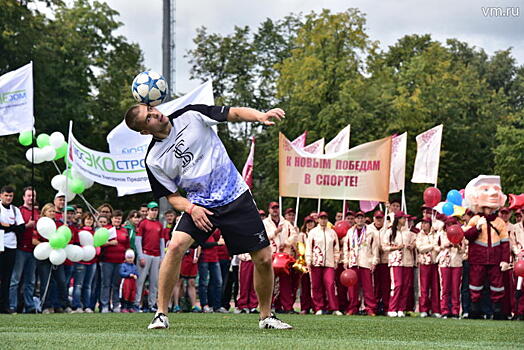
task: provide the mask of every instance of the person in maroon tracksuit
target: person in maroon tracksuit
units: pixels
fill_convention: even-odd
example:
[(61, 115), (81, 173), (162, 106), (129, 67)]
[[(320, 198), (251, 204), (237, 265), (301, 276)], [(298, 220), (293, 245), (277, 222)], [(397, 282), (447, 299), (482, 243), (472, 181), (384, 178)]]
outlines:
[(240, 261), (239, 270), (239, 295), (237, 301), (237, 307), (235, 312), (248, 313), (258, 313), (257, 309), (258, 301), (256, 293), (254, 287), (253, 279), (254, 275), (254, 265), (249, 254), (240, 254), (239, 257)]

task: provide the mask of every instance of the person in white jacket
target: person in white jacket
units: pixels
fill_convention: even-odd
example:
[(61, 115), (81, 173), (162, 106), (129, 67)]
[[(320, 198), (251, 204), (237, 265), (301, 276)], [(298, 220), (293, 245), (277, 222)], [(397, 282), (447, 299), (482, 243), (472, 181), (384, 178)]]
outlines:
[(310, 231), (306, 243), (306, 263), (309, 269), (311, 277), (314, 309), (316, 315), (322, 315), (324, 310), (324, 302), (327, 295), (328, 306), (326, 310), (336, 315), (343, 315), (339, 310), (338, 301), (335, 290), (335, 267), (339, 260), (339, 247), (338, 238), (335, 231), (327, 227), (328, 221), (328, 214), (325, 212), (319, 212), (319, 225)]
[(416, 238), (416, 243), (419, 271), (419, 282), (420, 290), (419, 305), (420, 317), (427, 317), (431, 313), (436, 317), (440, 317), (440, 304), (439, 279), (438, 266), (436, 258), (440, 249), (438, 242), (438, 233), (432, 227), (432, 222), (431, 218), (424, 217), (421, 221), (421, 229)]
[(361, 211), (356, 213), (355, 218), (355, 225), (349, 229), (344, 240), (343, 253), (345, 267), (354, 270), (358, 278), (358, 282), (354, 285), (348, 288), (348, 294), (349, 304), (345, 314), (352, 315), (356, 315), (359, 310), (359, 296), (361, 290), (364, 298), (365, 310), (368, 315), (372, 316), (376, 315), (377, 302), (374, 294), (373, 281), (373, 272), (376, 266), (379, 262), (379, 254), (380, 240), (379, 235), (372, 230), (368, 231), (365, 222), (365, 214)]

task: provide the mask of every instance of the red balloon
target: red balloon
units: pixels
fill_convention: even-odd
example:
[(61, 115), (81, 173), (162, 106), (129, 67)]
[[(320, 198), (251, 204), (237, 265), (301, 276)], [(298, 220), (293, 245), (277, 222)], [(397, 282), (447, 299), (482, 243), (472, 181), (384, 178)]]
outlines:
[(346, 269), (341, 273), (340, 277), (340, 281), (344, 286), (349, 287), (350, 287), (356, 284), (358, 279), (355, 271), (351, 269)]
[(423, 195), (425, 206), (433, 208), (435, 206), (441, 201), (441, 193), (439, 189), (434, 187), (430, 187), (426, 188)]
[(450, 226), (446, 228), (447, 237), (450, 242), (455, 245), (459, 244), (462, 240), (464, 237), (464, 232), (461, 226), (457, 224)]
[(347, 232), (351, 226), (349, 221), (345, 220), (340, 220), (342, 221), (338, 221), (334, 226), (334, 229), (337, 234), (338, 238), (341, 239), (346, 236)]
[(519, 260), (521, 261), (516, 262), (514, 266), (514, 274), (518, 277), (523, 277), (524, 279), (524, 260)]

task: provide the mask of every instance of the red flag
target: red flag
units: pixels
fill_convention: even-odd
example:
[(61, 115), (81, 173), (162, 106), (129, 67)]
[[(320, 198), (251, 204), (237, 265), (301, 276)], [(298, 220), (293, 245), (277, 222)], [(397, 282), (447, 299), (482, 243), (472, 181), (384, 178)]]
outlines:
[(255, 138), (254, 136), (251, 138), (252, 142), (249, 154), (243, 169), (242, 172), (242, 176), (244, 180), (250, 189), (252, 188), (253, 184), (253, 168), (254, 160), (255, 142)]

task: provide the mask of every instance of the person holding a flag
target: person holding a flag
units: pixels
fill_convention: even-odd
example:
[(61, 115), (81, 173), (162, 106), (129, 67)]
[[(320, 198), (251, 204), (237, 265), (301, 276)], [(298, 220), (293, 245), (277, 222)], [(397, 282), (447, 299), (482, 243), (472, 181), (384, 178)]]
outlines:
[[(292, 327), (275, 317), (271, 312), (271, 299), (273, 288), (273, 274), (271, 254), (268, 237), (252, 196), (247, 185), (228, 156), (224, 146), (212, 127), (221, 122), (258, 122), (269, 126), (285, 117), (284, 110), (276, 108), (265, 113), (249, 108), (238, 108), (222, 106), (190, 105), (176, 111), (167, 117), (155, 108), (142, 103), (129, 108), (124, 120), (129, 128), (142, 134), (149, 134), (153, 136), (145, 158), (146, 169), (153, 193), (159, 198), (166, 197), (169, 203), (177, 210), (183, 213), (177, 225), (160, 269), (158, 303), (158, 309), (148, 329), (164, 329), (170, 327), (167, 315), (171, 293), (178, 280), (181, 261), (185, 251), (195, 242), (203, 244), (216, 228), (221, 229), (225, 241), (231, 254), (250, 253), (255, 267), (255, 288), (258, 296), (260, 311), (259, 327), (265, 329), (291, 329)], [(178, 189), (183, 189), (187, 194), (187, 198), (181, 196)]]

